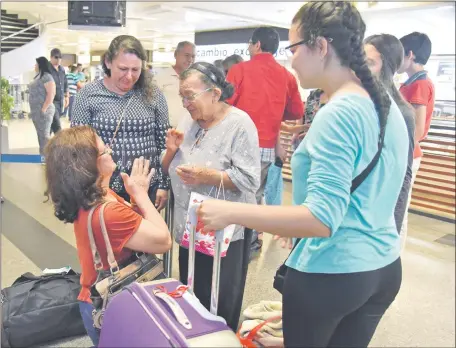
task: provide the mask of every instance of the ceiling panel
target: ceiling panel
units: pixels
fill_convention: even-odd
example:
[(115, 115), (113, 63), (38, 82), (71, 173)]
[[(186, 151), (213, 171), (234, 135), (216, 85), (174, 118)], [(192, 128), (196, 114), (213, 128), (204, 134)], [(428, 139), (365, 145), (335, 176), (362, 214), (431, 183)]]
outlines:
[[(17, 1), (2, 1), (2, 8), (30, 20), (32, 24), (40, 21), (56, 23), (47, 25), (47, 35), (49, 47), (54, 46), (61, 47), (64, 52), (73, 53), (85, 52), (91, 50), (105, 50), (112, 38), (120, 34), (130, 34), (139, 38), (147, 49), (172, 50), (180, 40), (193, 40), (195, 31), (204, 31), (272, 25), (287, 28), (296, 12), (304, 2), (228, 2), (224, 1), (202, 2), (187, 1), (175, 2), (157, 1), (127, 2), (127, 26), (118, 30), (97, 28), (93, 31), (69, 30), (67, 24), (67, 2), (60, 1), (44, 2)], [(412, 2), (379, 2), (370, 7), (365, 2), (359, 2), (358, 6), (366, 16), (388, 10), (416, 6), (422, 6), (433, 2), (422, 3)]]

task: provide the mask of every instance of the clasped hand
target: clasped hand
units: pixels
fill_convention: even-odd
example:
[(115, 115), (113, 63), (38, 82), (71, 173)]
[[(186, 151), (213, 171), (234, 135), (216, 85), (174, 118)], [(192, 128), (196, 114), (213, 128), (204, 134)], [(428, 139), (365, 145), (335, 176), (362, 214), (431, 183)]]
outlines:
[(189, 165), (181, 165), (176, 168), (176, 173), (185, 185), (198, 185), (207, 184), (208, 179), (211, 175), (213, 170), (208, 168)]
[(125, 188), (128, 194), (133, 198), (137, 195), (143, 192), (147, 193), (149, 189), (150, 183), (155, 173), (155, 169), (150, 169), (150, 161), (145, 159), (141, 156), (140, 158), (136, 158), (133, 163), (131, 174), (129, 175), (126, 173), (121, 173)]

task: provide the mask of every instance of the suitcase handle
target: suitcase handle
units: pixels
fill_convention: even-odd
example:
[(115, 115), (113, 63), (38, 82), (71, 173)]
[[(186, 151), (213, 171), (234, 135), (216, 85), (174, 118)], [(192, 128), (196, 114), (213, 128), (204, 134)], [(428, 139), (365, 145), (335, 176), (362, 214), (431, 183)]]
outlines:
[(153, 291), (154, 295), (168, 305), (168, 307), (171, 311), (180, 325), (182, 325), (185, 329), (190, 330), (192, 329), (192, 325), (190, 321), (183, 310), (180, 306), (175, 299), (165, 292), (159, 289), (155, 288)]
[[(211, 314), (217, 315), (220, 279), (221, 254), (224, 232), (225, 231), (221, 230), (215, 232), (215, 244), (213, 262), (213, 268), (211, 290), (211, 295), (210, 310)], [(190, 212), (189, 217), (191, 224), (193, 227), (190, 232), (189, 239), (189, 249), (188, 272), (187, 283), (188, 289), (193, 295), (194, 293), (193, 287), (194, 281), (195, 257), (195, 238), (197, 222), (197, 211), (201, 203), (192, 203), (189, 210)]]

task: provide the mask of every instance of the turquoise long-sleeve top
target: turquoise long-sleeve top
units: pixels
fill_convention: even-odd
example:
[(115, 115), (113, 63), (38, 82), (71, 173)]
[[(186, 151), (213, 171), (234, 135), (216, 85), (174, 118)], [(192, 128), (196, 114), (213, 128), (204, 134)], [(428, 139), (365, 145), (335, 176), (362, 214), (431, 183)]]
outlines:
[(355, 94), (347, 94), (334, 97), (318, 112), (308, 133), (295, 152), (291, 161), (293, 184), (293, 204), (306, 206), (314, 216), (330, 229), (331, 234), (329, 238), (305, 238), (300, 241), (286, 262), (287, 266), (303, 272), (340, 274), (375, 270), (384, 267), (397, 260), (400, 254), (400, 243), (394, 219), (394, 210), (406, 171), (408, 147), (408, 136), (404, 118), (393, 100), (387, 122), (384, 145), (379, 161), (369, 176), (354, 193), (350, 194), (352, 180), (363, 171), (372, 160), (377, 152), (380, 127), (374, 104), (369, 98)]

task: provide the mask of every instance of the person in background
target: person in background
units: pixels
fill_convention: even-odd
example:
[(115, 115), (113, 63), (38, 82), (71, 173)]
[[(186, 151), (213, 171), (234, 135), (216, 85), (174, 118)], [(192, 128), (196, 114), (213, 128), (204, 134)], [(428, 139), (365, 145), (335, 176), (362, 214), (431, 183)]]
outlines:
[(223, 66), (223, 60), (221, 59), (217, 59), (219, 60), (215, 60), (213, 64), (216, 67), (222, 71), (224, 71)]
[[(177, 130), (169, 130), (167, 138), (167, 148), (162, 157), (162, 164), (165, 171), (169, 173), (175, 198), (174, 222), (174, 237), (180, 245), (184, 233), (191, 192), (195, 192), (208, 196), (217, 196), (213, 187), (219, 188), (222, 179), (225, 192), (218, 193), (228, 201), (252, 203), (256, 203), (255, 194), (259, 186), (260, 174), (260, 155), (257, 132), (254, 124), (248, 114), (224, 102), (233, 94), (233, 86), (226, 82), (224, 73), (213, 65), (208, 63), (195, 63), (181, 74), (180, 93), (183, 104), (190, 112), (191, 117), (182, 121)], [(251, 231), (245, 231), (241, 225), (236, 227), (226, 255), (221, 262), (220, 289), (218, 314), (226, 320), (228, 325), (233, 331), (237, 331), (248, 267)], [(210, 308), (213, 257), (197, 252), (195, 256), (195, 294), (206, 308)], [(187, 284), (188, 260), (188, 249), (181, 246), (179, 250), (179, 271), (181, 282)]]
[(66, 76), (67, 77), (69, 92), (70, 97), (69, 102), (69, 104), (67, 110), (69, 119), (71, 122), (72, 116), (72, 106), (74, 102), (74, 99), (77, 93), (82, 87), (83, 83), (78, 79), (76, 72), (77, 72), (77, 68), (74, 64), (69, 67), (69, 71)]
[(52, 66), (51, 73), (55, 83), (56, 87), (56, 91), (53, 103), (55, 107), (55, 112), (51, 126), (51, 133), (55, 134), (61, 130), (61, 125), (60, 118), (63, 114), (64, 110), (69, 104), (69, 95), (68, 82), (66, 76), (65, 69), (61, 66), (62, 56), (61, 51), (57, 48), (52, 49), (50, 54), (51, 56), (50, 61)]
[[(251, 117), (257, 127), (261, 152), (261, 184), (257, 194), (257, 203), (262, 204), (264, 189), (267, 179), (267, 174), (270, 166), (278, 156), (284, 163), (286, 158), (286, 150), (281, 146), (279, 134), (282, 120), (297, 120), (302, 118), (304, 110), (296, 79), (288, 70), (277, 62), (274, 57), (278, 49), (280, 40), (279, 34), (275, 29), (267, 27), (259, 27), (253, 33), (248, 48), (251, 60), (246, 62), (242, 62), (232, 66), (227, 75), (227, 80), (234, 85), (235, 91), (234, 96), (226, 101), (232, 105), (244, 111)], [(252, 251), (260, 251), (262, 246), (262, 238), (261, 231), (253, 231)]]
[(75, 73), (77, 81), (81, 81), (79, 82), (84, 83), (86, 82), (86, 76), (84, 72), (83, 73), (83, 68), (81, 63), (78, 63), (76, 66), (76, 71)]
[[(367, 347), (381, 319), (398, 294), (402, 279), (399, 238), (394, 219), (394, 211), (406, 171), (408, 144), (407, 129), (402, 114), (383, 86), (374, 78), (367, 64), (363, 44), (366, 26), (354, 3), (342, 1), (316, 1), (306, 3), (293, 18), (289, 36), (292, 69), (296, 70), (302, 89), (320, 88), (327, 93), (329, 101), (317, 114), (307, 135), (293, 155), (291, 163), (293, 182), (293, 206), (270, 206), (252, 205), (207, 199), (199, 208), (198, 214), (206, 230), (218, 230), (233, 223), (285, 237), (300, 238), (286, 261), (287, 268), (282, 293), (284, 347)], [(378, 161), (364, 181), (352, 192), (352, 183), (372, 162), (378, 153)], [(379, 153), (379, 141), (384, 133), (384, 143)]]
[[(411, 105), (406, 102), (394, 84), (394, 76), (403, 63), (404, 55), (404, 50), (402, 44), (395, 36), (388, 34), (381, 34), (379, 35), (373, 35), (365, 39), (364, 45), (367, 58), (367, 62), (373, 74), (378, 77), (400, 109), (405, 121), (407, 128), (409, 141), (407, 166), (405, 178), (399, 195), (395, 210), (395, 220), (398, 233), (401, 233), (404, 217), (406, 213), (408, 198), (410, 194), (412, 181), (412, 173), (414, 146), (415, 128), (415, 118), (414, 111)], [(403, 249), (405, 242), (405, 236), (401, 235), (401, 249)]]
[(153, 76), (155, 75), (154, 69), (152, 64), (147, 64), (147, 68), (150, 74)]
[(414, 141), (415, 139), (414, 157), (412, 169), (412, 182), (411, 180), (409, 195), (401, 230), (401, 236), (404, 245), (408, 229), (408, 211), (411, 200), (413, 186), (421, 161), (423, 154), (419, 143), (427, 137), (431, 124), (435, 100), (435, 92), (434, 85), (424, 67), (427, 63), (431, 55), (432, 45), (430, 39), (425, 33), (414, 32), (401, 38), (400, 40), (404, 49), (404, 58), (403, 63), (398, 72), (408, 74), (408, 79), (400, 87), (400, 91), (406, 101), (413, 106), (415, 113), (415, 130)]
[(84, 76), (83, 82), (86, 83), (90, 82), (91, 81), (90, 76), (90, 72), (89, 68), (85, 67), (87, 68), (83, 68), (82, 72)]
[(303, 118), (294, 125), (289, 125), (283, 122), (280, 129), (289, 133), (293, 134), (291, 139), (292, 145), (293, 150), (295, 150), (307, 133), (309, 129), (318, 110), (322, 108), (328, 101), (328, 97), (322, 89), (317, 89), (310, 92), (305, 104), (305, 110)]
[[(51, 139), (46, 148), (47, 165), (46, 170), (47, 195), (52, 201), (57, 219), (67, 223), (73, 223), (79, 261), (81, 268), (81, 290), (78, 297), (80, 313), (86, 330), (95, 347), (98, 346), (99, 332), (93, 325), (92, 312), (94, 308), (90, 299), (90, 289), (97, 279), (97, 273), (94, 266), (88, 233), (88, 216), (91, 208), (109, 202), (104, 211), (105, 224), (115, 258), (120, 264), (127, 263), (135, 251), (156, 254), (166, 253), (171, 247), (172, 243), (167, 225), (152, 203), (148, 195), (148, 186), (154, 171), (150, 172), (150, 163), (142, 157), (134, 159), (135, 168), (130, 175), (123, 173), (122, 177), (127, 191), (134, 200), (134, 205), (128, 203), (109, 188), (110, 179), (115, 170), (116, 165), (111, 156), (111, 149), (105, 145), (94, 129), (88, 126), (80, 126), (63, 130)], [(106, 249), (98, 219), (94, 217), (92, 225), (94, 237), (105, 269), (109, 269), (107, 259)], [(96, 207), (93, 217), (98, 216), (100, 207)]]
[(227, 75), (232, 66), (233, 66), (244, 61), (244, 60), (240, 55), (234, 54), (224, 59), (222, 63), (224, 73)]
[(53, 103), (56, 91), (56, 87), (51, 72), (51, 66), (48, 60), (44, 57), (38, 57), (36, 61), (35, 69), (36, 75), (32, 82), (29, 85), (29, 101), (31, 114), (31, 118), (34, 124), (38, 137), (39, 149), (42, 164), (45, 164), (45, 159), (44, 150), (46, 145), (50, 138), (51, 126), (55, 112), (55, 106)]
[(89, 125), (95, 128), (102, 139), (113, 151), (113, 158), (117, 165), (116, 170), (112, 176), (110, 186), (117, 194), (125, 199), (130, 200), (129, 194), (124, 185), (120, 173), (129, 173), (132, 169), (134, 158), (141, 156), (149, 160), (157, 175), (153, 179), (148, 193), (158, 210), (162, 210), (166, 205), (168, 197), (169, 177), (163, 174), (160, 164), (159, 155), (165, 148), (166, 133), (169, 128), (168, 113), (166, 101), (161, 91), (152, 83), (152, 78), (146, 69), (145, 62), (147, 58), (144, 49), (139, 40), (132, 36), (126, 35), (121, 35), (113, 39), (103, 58), (102, 63), (105, 76), (102, 80), (98, 80), (87, 84), (76, 96), (72, 112), (72, 127), (80, 125)]
[(196, 54), (196, 48), (194, 44), (188, 41), (179, 42), (174, 53), (175, 61), (175, 65), (157, 70), (157, 74), (154, 76), (154, 80), (164, 95), (168, 104), (170, 125), (175, 129), (183, 118), (189, 118), (189, 112), (182, 106), (182, 102), (179, 96), (179, 77), (182, 72), (189, 68), (190, 65), (194, 63)]

